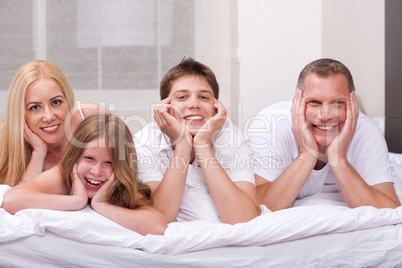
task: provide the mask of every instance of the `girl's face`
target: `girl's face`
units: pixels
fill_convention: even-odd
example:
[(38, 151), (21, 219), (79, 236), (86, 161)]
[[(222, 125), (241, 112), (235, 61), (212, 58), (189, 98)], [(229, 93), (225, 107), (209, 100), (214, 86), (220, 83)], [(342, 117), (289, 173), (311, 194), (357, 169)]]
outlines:
[(65, 137), (65, 120), (66, 116), (69, 111), (69, 107), (61, 88), (54, 79), (46, 78), (42, 78), (30, 84), (27, 89), (25, 95), (25, 113), (26, 121), (30, 129), (42, 139), (46, 144), (59, 145)]
[(105, 138), (101, 138), (93, 141), (87, 144), (80, 157), (77, 164), (77, 169), (78, 175), (87, 190), (88, 198), (92, 198), (104, 182), (108, 181), (111, 176), (113, 172), (111, 159), (109, 153), (106, 143)]

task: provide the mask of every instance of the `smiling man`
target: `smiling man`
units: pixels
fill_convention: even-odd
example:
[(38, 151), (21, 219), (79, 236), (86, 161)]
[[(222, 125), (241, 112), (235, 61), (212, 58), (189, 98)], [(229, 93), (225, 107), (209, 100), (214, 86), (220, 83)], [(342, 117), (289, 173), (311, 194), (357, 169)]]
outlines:
[(300, 73), (293, 102), (283, 102), (268, 107), (257, 115), (248, 128), (248, 133), (254, 153), (254, 165), (258, 201), (272, 210), (278, 210), (290, 207), (295, 200), (319, 193), (341, 192), (346, 203), (351, 208), (367, 205), (379, 208), (394, 208), (400, 205), (393, 186), (386, 142), (379, 128), (370, 118), (359, 112), (352, 75), (346, 66), (334, 59), (319, 59), (308, 64)]
[(210, 68), (190, 58), (184, 58), (180, 64), (169, 70), (161, 81), (160, 88), (161, 101), (154, 110), (155, 122), (149, 124), (134, 136), (138, 158), (138, 179), (150, 186), (153, 205), (161, 211), (169, 222), (176, 221), (186, 221), (199, 219), (232, 224), (249, 221), (260, 214), (260, 208), (257, 202), (253, 168), (251, 164), (252, 152), (249, 142), (241, 138), (241, 132), (226, 119), (226, 108), (218, 101), (219, 93), (219, 86), (214, 74)]

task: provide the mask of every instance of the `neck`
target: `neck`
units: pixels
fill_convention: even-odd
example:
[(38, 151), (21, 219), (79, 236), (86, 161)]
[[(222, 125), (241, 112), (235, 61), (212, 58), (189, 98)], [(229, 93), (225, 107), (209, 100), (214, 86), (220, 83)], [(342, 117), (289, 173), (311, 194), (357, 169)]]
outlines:
[(47, 147), (47, 156), (51, 156), (61, 159), (68, 145), (68, 141), (67, 139), (63, 139), (62, 141), (56, 144), (48, 144)]

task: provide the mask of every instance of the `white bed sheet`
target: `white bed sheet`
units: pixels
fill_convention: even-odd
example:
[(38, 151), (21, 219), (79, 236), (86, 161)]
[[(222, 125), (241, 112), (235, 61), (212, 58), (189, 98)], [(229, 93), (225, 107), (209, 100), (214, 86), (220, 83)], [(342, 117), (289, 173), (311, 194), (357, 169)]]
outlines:
[[(251, 266), (255, 267), (280, 266), (352, 266), (402, 267), (402, 206), (396, 209), (376, 209), (372, 207), (363, 207), (352, 209), (345, 207), (342, 199), (339, 194), (322, 194), (296, 202), (293, 208), (264, 214), (249, 222), (233, 225), (198, 221), (169, 224), (164, 236), (147, 235), (143, 236), (122, 227), (96, 213), (88, 207), (80, 211), (68, 212), (33, 209), (24, 210), (12, 215), (0, 208), (0, 267), (70, 267), (74, 266), (95, 267), (104, 267), (108, 266), (129, 267), (136, 265), (147, 267), (163, 266), (182, 267)], [(394, 166), (394, 179), (399, 180), (402, 168), (400, 154), (390, 157)], [(8, 187), (0, 184), (0, 203)]]

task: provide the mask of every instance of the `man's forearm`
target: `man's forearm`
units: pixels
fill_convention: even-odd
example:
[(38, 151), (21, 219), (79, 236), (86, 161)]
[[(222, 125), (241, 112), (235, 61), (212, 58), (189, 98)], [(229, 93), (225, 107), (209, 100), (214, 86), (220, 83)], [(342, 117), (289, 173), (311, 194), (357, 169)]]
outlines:
[[(338, 185), (344, 197), (347, 204), (350, 208), (353, 208), (361, 206), (373, 206), (379, 208), (394, 208), (400, 205), (399, 201), (395, 200), (383, 192), (377, 189), (373, 186), (369, 186), (358, 173), (350, 164), (347, 160), (348, 159), (344, 159), (339, 161), (337, 166), (331, 166), (331, 169), (336, 179)], [(393, 185), (389, 192), (393, 196), (394, 194)]]
[(316, 158), (310, 155), (299, 155), (284, 171), (276, 180), (271, 183), (270, 182), (263, 184), (257, 185), (257, 195), (259, 203), (265, 204), (270, 210), (274, 211), (284, 209), (290, 207), (305, 183), (314, 167), (316, 162)]

